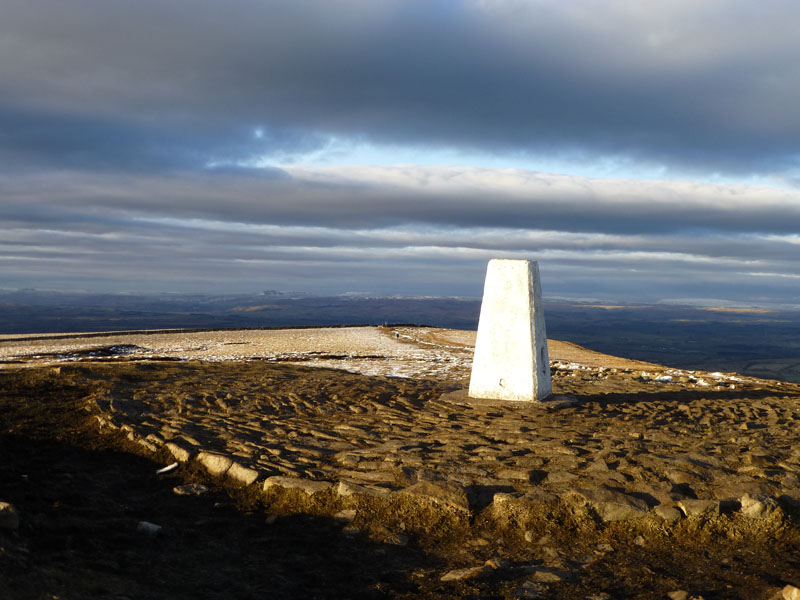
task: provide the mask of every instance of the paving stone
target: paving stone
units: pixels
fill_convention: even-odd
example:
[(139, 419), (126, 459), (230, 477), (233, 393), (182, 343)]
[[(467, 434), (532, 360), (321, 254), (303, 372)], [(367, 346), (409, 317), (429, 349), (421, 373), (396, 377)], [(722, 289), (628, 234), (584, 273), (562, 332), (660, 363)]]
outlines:
[(422, 480), (400, 491), (401, 494), (423, 497), (429, 499), (438, 504), (465, 511), (469, 511), (469, 505), (465, 489), (460, 485), (450, 481), (426, 481)]
[(377, 486), (363, 485), (359, 485), (351, 482), (343, 481), (339, 481), (334, 488), (336, 493), (340, 496), (346, 497), (354, 495), (361, 495), (375, 497), (386, 497), (391, 494), (391, 490)]
[(550, 485), (566, 484), (572, 482), (578, 478), (578, 475), (570, 472), (564, 471), (556, 471), (554, 472), (549, 472), (545, 478), (545, 482)]
[(279, 476), (271, 476), (264, 481), (263, 490), (266, 492), (275, 487), (286, 489), (295, 489), (303, 491), (310, 496), (329, 489), (333, 486), (330, 482), (322, 481), (315, 481), (299, 478)]
[(197, 454), (196, 459), (199, 463), (203, 465), (210, 474), (216, 476), (221, 476), (225, 474), (231, 466), (233, 461), (225, 456), (216, 453), (206, 452), (202, 451)]
[(526, 482), (530, 481), (531, 476), (530, 471), (526, 470), (512, 469), (500, 469), (496, 474), (496, 478), (503, 480), (509, 480), (522, 481)]
[(614, 521), (634, 519), (644, 516), (649, 510), (647, 503), (640, 499), (617, 491), (602, 487), (572, 490), (565, 495), (579, 498), (587, 505), (592, 508), (603, 521)]
[(192, 452), (186, 449), (174, 441), (170, 441), (165, 444), (166, 448), (175, 459), (180, 462), (188, 462), (191, 458), (193, 454)]
[(395, 483), (396, 481), (395, 473), (382, 471), (371, 471), (365, 472), (349, 470), (340, 470), (338, 473), (340, 477), (363, 482), (380, 483)]
[(259, 471), (257, 470), (245, 467), (234, 461), (226, 473), (227, 477), (245, 485), (249, 485), (255, 482), (259, 476)]

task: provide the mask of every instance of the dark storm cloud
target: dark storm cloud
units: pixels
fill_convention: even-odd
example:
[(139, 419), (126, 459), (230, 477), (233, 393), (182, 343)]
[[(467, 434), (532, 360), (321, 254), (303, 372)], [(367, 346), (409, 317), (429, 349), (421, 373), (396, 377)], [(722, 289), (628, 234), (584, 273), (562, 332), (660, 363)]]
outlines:
[[(55, 122), (51, 147), (45, 130), (30, 145), (4, 136), (5, 154), (47, 152), (70, 136), (69, 119), (87, 131), (81, 155), (99, 163), (171, 160), (248, 158), (258, 153), (288, 155), (321, 146), (328, 135), (377, 142), (586, 157), (608, 154), (684, 168), (747, 172), (780, 172), (797, 166), (800, 134), (800, 39), (795, 35), (800, 9), (793, 2), (653, 2), (641, 7), (631, 2), (403, 1), (343, 0), (193, 2), (188, 0), (142, 0), (138, 2), (3, 0), (0, 24), (0, 94), (7, 115), (22, 112), (44, 123)], [(295, 132), (259, 147), (251, 133), (259, 126), (263, 132)], [(81, 154), (67, 146), (67, 158)]]

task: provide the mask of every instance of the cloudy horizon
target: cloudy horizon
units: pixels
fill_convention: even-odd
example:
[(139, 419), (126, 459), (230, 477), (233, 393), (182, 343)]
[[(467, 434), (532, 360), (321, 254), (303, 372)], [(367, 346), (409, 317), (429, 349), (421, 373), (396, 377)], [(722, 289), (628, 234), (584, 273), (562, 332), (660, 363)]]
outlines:
[(494, 257), (538, 259), (545, 296), (644, 302), (713, 300), (722, 304), (800, 305), (800, 41), (796, 34), (800, 7), (790, 2), (655, 1), (639, 6), (617, 0), (558, 3), (545, 0), (339, 0), (193, 2), (178, 0), (120, 3), (101, 0), (0, 0), (0, 288), (109, 291), (237, 293), (273, 289), (336, 294), (479, 296), (486, 262)]

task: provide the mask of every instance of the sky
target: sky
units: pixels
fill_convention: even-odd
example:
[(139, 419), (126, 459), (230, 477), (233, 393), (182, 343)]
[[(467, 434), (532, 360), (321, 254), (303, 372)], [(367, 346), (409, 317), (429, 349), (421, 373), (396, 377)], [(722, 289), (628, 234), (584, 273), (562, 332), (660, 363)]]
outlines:
[(322, 294), (481, 296), (486, 263), (491, 257), (538, 260), (545, 298), (800, 306), (800, 4), (789, 0), (647, 0), (219, 0), (0, 0), (0, 289), (226, 293), (288, 290)]

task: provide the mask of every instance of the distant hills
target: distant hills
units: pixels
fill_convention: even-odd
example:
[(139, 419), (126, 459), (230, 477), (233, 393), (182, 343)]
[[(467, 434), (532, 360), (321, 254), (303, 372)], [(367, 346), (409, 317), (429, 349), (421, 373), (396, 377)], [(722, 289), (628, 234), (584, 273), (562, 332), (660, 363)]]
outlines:
[[(0, 335), (85, 332), (143, 329), (207, 329), (400, 323), (476, 330), (481, 299), (434, 297), (375, 297), (348, 295), (326, 297), (270, 291), (261, 294), (201, 295), (177, 294), (112, 294), (70, 293), (29, 290), (0, 291)], [(658, 305), (600, 304), (545, 300), (548, 335), (552, 338), (574, 342), (601, 352), (683, 368), (728, 371), (800, 382), (800, 311)]]

